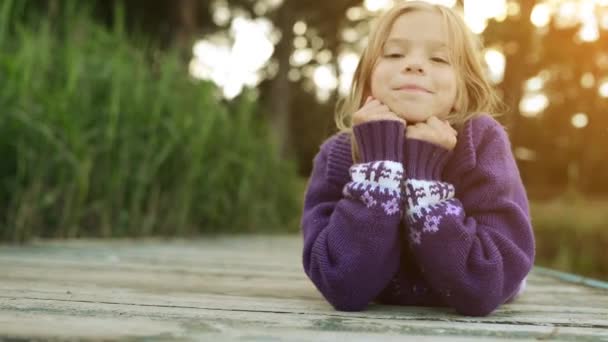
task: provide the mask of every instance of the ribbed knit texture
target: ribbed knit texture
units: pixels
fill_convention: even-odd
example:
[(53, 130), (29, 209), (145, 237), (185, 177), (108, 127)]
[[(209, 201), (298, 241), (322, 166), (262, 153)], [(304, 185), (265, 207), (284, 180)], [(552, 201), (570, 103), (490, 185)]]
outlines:
[(306, 193), (301, 225), (304, 240), (303, 263), (305, 272), (328, 302), (338, 310), (353, 311), (362, 310), (371, 302), (401, 305), (450, 306), (461, 314), (478, 316), (487, 315), (519, 293), (534, 262), (534, 240), (530, 220), (527, 197), (504, 129), (491, 117), (483, 115), (471, 120), (460, 130), (456, 147), (452, 152), (427, 142), (406, 138), (403, 125), (395, 121), (374, 121), (355, 126), (353, 132), (361, 157), (361, 163), (352, 165), (350, 134), (339, 134), (325, 141), (316, 157)]

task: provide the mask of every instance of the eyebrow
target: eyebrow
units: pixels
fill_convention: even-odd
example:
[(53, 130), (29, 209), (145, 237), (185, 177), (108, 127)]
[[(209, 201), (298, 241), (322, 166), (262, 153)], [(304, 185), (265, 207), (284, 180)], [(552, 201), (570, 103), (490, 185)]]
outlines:
[[(391, 44), (402, 45), (410, 45), (413, 41), (408, 39), (396, 38), (389, 38), (385, 43), (385, 45)], [(435, 48), (447, 48), (447, 44), (441, 41), (437, 40), (432, 40), (428, 41), (423, 41), (432, 47)]]

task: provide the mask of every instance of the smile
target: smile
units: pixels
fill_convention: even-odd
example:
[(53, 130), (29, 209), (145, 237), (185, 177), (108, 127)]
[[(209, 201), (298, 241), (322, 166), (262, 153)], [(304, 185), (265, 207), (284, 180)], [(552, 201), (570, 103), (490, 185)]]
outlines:
[(432, 93), (431, 91), (421, 86), (420, 86), (413, 84), (408, 84), (397, 88), (397, 90), (402, 91), (409, 92), (413, 92), (430, 93), (428, 94)]

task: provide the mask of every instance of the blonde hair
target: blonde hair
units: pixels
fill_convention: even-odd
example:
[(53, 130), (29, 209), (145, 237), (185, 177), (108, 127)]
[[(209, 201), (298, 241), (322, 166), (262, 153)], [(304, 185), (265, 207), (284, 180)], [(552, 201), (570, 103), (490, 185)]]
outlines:
[[(496, 116), (505, 107), (496, 92), (485, 75), (483, 60), (481, 56), (482, 45), (478, 38), (470, 31), (459, 14), (450, 8), (421, 1), (404, 1), (390, 9), (378, 18), (375, 26), (370, 34), (367, 47), (363, 51), (354, 75), (349, 95), (339, 102), (335, 117), (336, 125), (340, 131), (352, 134), (352, 116), (363, 104), (366, 96), (371, 94), (370, 78), (374, 68), (382, 52), (383, 46), (391, 30), (394, 23), (401, 15), (415, 11), (435, 11), (441, 15), (447, 36), (448, 49), (451, 53), (450, 60), (456, 71), (457, 75), (458, 89), (455, 102), (456, 111), (448, 115), (447, 120), (456, 127), (463, 125), (467, 120), (485, 113)], [(354, 161), (358, 160), (358, 150), (355, 140), (351, 135), (352, 156)]]

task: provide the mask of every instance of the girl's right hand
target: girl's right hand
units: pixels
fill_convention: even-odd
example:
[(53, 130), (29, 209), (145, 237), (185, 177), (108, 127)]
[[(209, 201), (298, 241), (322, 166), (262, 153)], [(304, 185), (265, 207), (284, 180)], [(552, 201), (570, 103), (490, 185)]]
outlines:
[(406, 124), (406, 121), (393, 112), (384, 104), (378, 100), (373, 98), (374, 97), (369, 96), (366, 100), (365, 104), (356, 112), (353, 114), (352, 121), (353, 126), (367, 122), (372, 121), (387, 120), (391, 120), (398, 121), (402, 123), (405, 128)]

